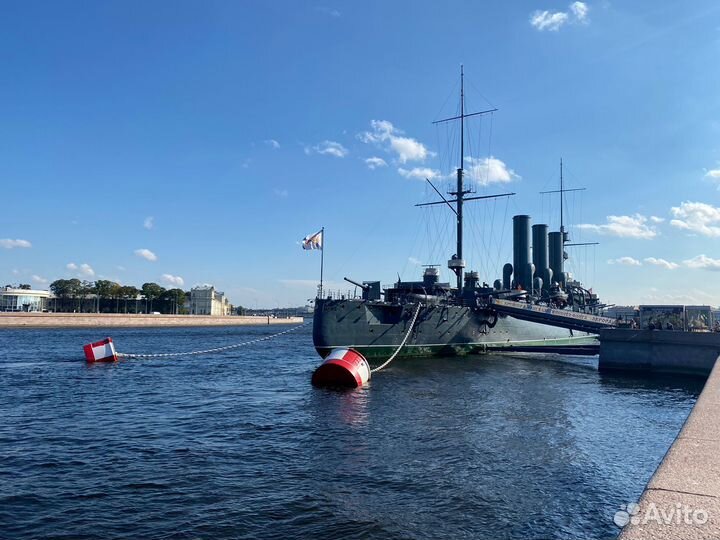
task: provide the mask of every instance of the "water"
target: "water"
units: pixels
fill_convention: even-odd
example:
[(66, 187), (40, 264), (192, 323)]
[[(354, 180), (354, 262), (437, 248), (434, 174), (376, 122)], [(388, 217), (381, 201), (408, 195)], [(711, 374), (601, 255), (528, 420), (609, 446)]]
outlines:
[(172, 352), (225, 345), (278, 331), (277, 326), (256, 328), (17, 330), (0, 330), (0, 538), (110, 539), (337, 538), (494, 538), (613, 538), (618, 531), (611, 519), (621, 505), (635, 501), (683, 423), (702, 386), (702, 381), (634, 378), (599, 375), (593, 358), (528, 357), (490, 355), (458, 359), (398, 361), (359, 391), (339, 392), (313, 389), (308, 381), (319, 360), (312, 349), (310, 327), (258, 345), (221, 354), (173, 359), (127, 360), (108, 365), (85, 365), (80, 346), (110, 334), (123, 352)]

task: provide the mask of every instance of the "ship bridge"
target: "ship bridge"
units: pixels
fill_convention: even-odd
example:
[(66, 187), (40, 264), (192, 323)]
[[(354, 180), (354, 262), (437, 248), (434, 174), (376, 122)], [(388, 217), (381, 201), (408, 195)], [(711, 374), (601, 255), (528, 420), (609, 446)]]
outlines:
[(530, 304), (509, 300), (489, 298), (489, 306), (499, 313), (508, 315), (514, 318), (583, 332), (596, 333), (600, 330), (615, 327), (617, 323), (615, 319), (591, 314)]

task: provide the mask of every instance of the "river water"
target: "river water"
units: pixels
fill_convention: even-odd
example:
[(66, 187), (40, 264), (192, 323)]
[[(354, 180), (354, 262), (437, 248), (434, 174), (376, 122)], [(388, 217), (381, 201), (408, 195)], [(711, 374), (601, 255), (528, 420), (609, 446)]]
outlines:
[(596, 359), (579, 357), (500, 355), (397, 361), (360, 390), (343, 392), (313, 389), (308, 381), (319, 360), (313, 349), (310, 326), (268, 341), (224, 353), (168, 359), (130, 359), (107, 365), (86, 365), (81, 346), (111, 334), (119, 351), (144, 353), (185, 351), (225, 345), (276, 332), (283, 328), (269, 326), (232, 328), (0, 330), (0, 538), (110, 539), (119, 538), (198, 539), (263, 538), (491, 539), (614, 538), (619, 531), (612, 518), (622, 505), (636, 501), (696, 400), (703, 382), (692, 379), (646, 379), (598, 374)]

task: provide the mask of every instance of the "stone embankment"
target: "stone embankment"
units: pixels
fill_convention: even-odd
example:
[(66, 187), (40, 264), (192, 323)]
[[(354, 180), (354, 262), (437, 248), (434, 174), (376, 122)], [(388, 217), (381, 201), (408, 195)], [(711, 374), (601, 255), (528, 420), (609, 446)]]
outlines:
[(283, 324), (302, 324), (304, 318), (300, 317), (277, 318), (264, 316), (217, 316), (181, 315), (125, 314), (46, 313), (0, 313), (0, 328), (45, 328), (120, 327), (191, 327), (214, 326), (233, 326)]
[(638, 504), (630, 507), (621, 515), (629, 522), (620, 535), (620, 540), (680, 539), (685, 540), (706, 539), (718, 540), (720, 536), (720, 364), (716, 362), (702, 392), (681, 431), (648, 484)]

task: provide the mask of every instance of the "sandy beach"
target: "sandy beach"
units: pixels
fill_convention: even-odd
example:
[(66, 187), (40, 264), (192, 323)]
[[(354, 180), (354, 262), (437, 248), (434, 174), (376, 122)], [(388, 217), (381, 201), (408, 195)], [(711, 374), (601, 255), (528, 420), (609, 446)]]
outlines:
[(215, 316), (179, 315), (123, 314), (52, 313), (0, 313), (0, 328), (13, 328), (26, 327), (30, 328), (45, 327), (61, 328), (98, 327), (191, 327), (214, 326), (235, 326), (281, 324), (302, 324), (303, 317), (276, 318), (263, 316)]

